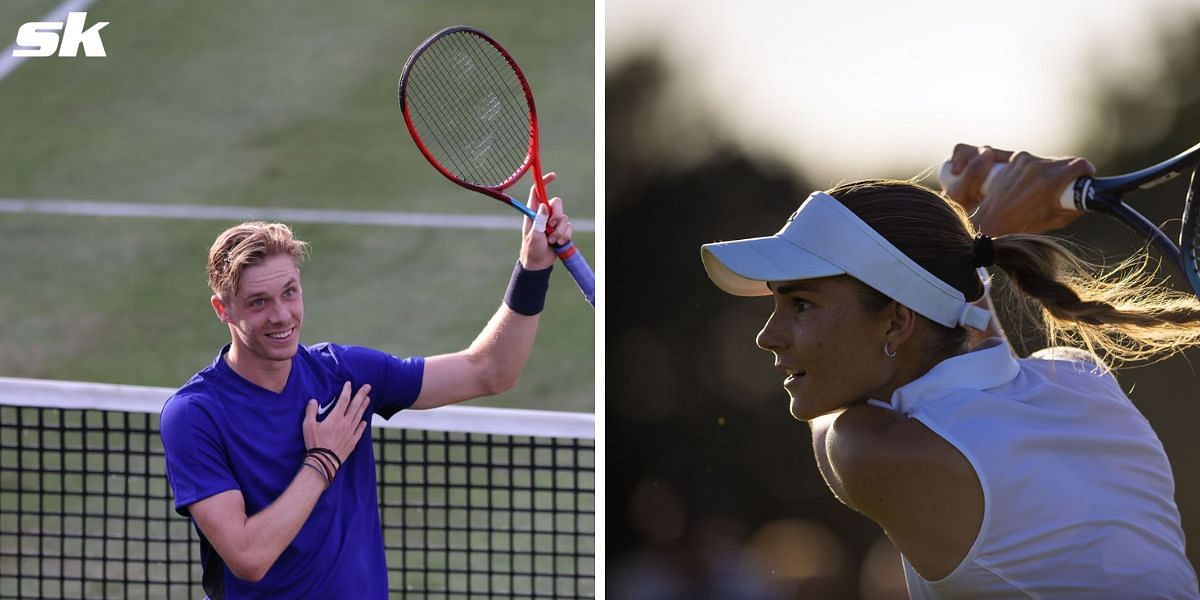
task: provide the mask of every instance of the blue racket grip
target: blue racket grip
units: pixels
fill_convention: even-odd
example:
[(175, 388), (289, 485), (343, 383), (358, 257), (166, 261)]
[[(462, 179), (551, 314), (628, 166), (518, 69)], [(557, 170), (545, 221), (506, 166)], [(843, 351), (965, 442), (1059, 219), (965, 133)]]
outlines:
[(570, 240), (563, 245), (553, 245), (555, 252), (575, 280), (580, 290), (589, 304), (594, 308), (595, 304), (594, 298), (595, 294), (595, 278), (594, 273), (587, 261)]
[[(594, 308), (595, 278), (593, 270), (571, 241), (560, 245), (552, 245), (556, 254), (562, 261), (567, 269), (571, 274), (588, 303)], [(507, 198), (509, 204), (532, 220), (536, 218), (536, 213), (531, 209), (514, 198)]]

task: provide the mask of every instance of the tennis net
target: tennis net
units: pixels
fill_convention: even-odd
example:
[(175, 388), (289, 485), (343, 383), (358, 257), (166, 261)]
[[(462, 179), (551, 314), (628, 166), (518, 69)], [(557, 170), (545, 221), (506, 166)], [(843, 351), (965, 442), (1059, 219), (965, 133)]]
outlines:
[[(589, 414), (451, 406), (429, 411), (403, 411), (388, 422), (376, 416), (373, 425), (381, 516), (392, 597), (427, 598), (507, 597), (526, 598), (594, 598), (594, 418)], [(158, 429), (160, 407), (174, 389), (22, 379), (0, 378), (0, 598), (120, 597), (125, 598), (193, 598), (202, 596), (198, 540), (189, 520), (174, 513)]]

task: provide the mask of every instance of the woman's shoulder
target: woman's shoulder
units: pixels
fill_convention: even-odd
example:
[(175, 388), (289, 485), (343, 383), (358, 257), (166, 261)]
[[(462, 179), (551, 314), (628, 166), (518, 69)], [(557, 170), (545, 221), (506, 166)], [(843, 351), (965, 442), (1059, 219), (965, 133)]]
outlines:
[(875, 521), (887, 531), (897, 547), (926, 579), (935, 580), (947, 576), (964, 558), (977, 537), (984, 515), (984, 494), (978, 477), (968, 459), (954, 446), (917, 420), (883, 408), (869, 405), (859, 405), (847, 409), (831, 424), (827, 441), (828, 456), (833, 471), (837, 473), (846, 504)]
[(918, 420), (888, 409), (866, 404), (849, 407), (831, 423), (827, 442), (831, 462), (841, 471), (868, 481), (888, 481), (894, 479), (909, 481), (927, 479), (922, 473), (964, 470), (974, 473), (965, 457), (951, 444)]

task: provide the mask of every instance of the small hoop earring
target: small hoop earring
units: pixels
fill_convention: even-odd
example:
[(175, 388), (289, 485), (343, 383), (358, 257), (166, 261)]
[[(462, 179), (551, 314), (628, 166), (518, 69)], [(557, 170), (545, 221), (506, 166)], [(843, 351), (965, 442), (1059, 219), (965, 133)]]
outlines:
[(887, 357), (892, 358), (896, 357), (896, 352), (890, 350), (889, 346), (889, 342), (885, 342), (884, 349), (884, 353)]

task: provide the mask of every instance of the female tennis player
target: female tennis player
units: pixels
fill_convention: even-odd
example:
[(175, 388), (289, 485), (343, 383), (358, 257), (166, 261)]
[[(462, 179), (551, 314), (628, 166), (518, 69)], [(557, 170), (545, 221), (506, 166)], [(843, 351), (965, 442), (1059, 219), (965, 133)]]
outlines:
[[(702, 259), (710, 277), (723, 291), (742, 296), (773, 295), (774, 311), (757, 338), (758, 346), (773, 353), (795, 417), (810, 422), (818, 467), (837, 499), (877, 522), (900, 551), (911, 598), (1070, 598), (1198, 598), (1197, 578), (1187, 559), (1169, 462), (1154, 431), (1124, 393), (1098, 355), (1113, 363), (1181, 350), (1198, 342), (1200, 302), (1150, 283), (1150, 275), (1137, 269), (1126, 277), (1098, 277), (1062, 243), (1035, 233), (1066, 225), (1074, 216), (1056, 208), (1057, 194), (1092, 167), (1081, 159), (1052, 160), (959, 144), (954, 154), (952, 170), (966, 175), (948, 199), (912, 181), (862, 180), (810, 195), (776, 235), (703, 245)], [(1020, 293), (1041, 304), (1052, 340), (1072, 340), (1082, 349), (1052, 348), (1017, 359), (992, 313), (988, 288), (977, 269), (991, 266), (1006, 274)], [(978, 188), (992, 161), (1011, 161), (981, 203)]]

